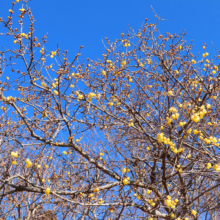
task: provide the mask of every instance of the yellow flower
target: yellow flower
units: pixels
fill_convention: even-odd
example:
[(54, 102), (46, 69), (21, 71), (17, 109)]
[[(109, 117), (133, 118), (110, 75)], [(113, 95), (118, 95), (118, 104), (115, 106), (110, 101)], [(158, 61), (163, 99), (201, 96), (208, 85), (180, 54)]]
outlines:
[(15, 0), (17, 4), (18, 2), (19, 4), (19, 0)]
[(16, 165), (17, 163), (17, 161), (15, 160), (11, 162), (13, 163), (11, 164)]
[(195, 216), (197, 213), (194, 209), (193, 211), (192, 209), (191, 214)]
[(56, 90), (54, 90), (54, 94), (58, 95), (60, 93)]
[(124, 178), (123, 180), (123, 184), (126, 185), (128, 184), (130, 178)]
[(220, 164), (215, 164), (213, 167), (214, 170), (219, 171), (220, 171)]
[(175, 120), (179, 118), (179, 114), (177, 113), (176, 113), (172, 115), (172, 119)]
[(125, 167), (124, 169), (123, 167), (122, 173), (129, 172), (131, 170)]
[(23, 8), (19, 9), (19, 11), (24, 12), (25, 10), (26, 9)]
[(207, 163), (206, 165), (206, 169), (210, 169), (212, 167), (211, 163)]
[(173, 95), (173, 91), (171, 90), (169, 90), (167, 94), (169, 95), (167, 96), (172, 96)]
[(191, 120), (195, 122), (195, 123), (199, 122), (200, 118), (198, 114), (195, 114), (191, 116)]
[(17, 158), (18, 156), (18, 152), (11, 152), (11, 156)]
[(173, 113), (177, 113), (177, 109), (175, 107), (171, 107), (169, 110), (169, 112)]
[(196, 64), (196, 61), (193, 59), (191, 60), (192, 64)]
[(188, 135), (189, 134), (192, 132), (192, 128), (189, 128), (187, 131)]
[(109, 212), (114, 212), (114, 208), (109, 208), (109, 210), (108, 208)]
[(162, 143), (164, 139), (164, 133), (159, 133), (158, 135), (157, 133), (157, 138), (159, 143)]
[(101, 197), (101, 200), (100, 198), (98, 203), (100, 204), (104, 203), (104, 201)]
[(99, 190), (99, 188), (96, 188), (92, 191), (94, 192), (98, 192)]
[(51, 194), (50, 193), (50, 188), (46, 188), (45, 193), (47, 195)]
[(63, 155), (64, 153), (65, 155), (69, 153), (65, 152), (67, 151), (63, 151)]
[(124, 67), (126, 64), (126, 60), (123, 60), (121, 63), (121, 67)]
[(110, 102), (106, 105), (110, 106), (113, 106), (113, 102)]
[(209, 105), (208, 103), (206, 106), (207, 109), (210, 109), (211, 107), (210, 103)]
[(204, 140), (206, 144), (210, 144), (211, 142), (209, 139), (205, 138)]
[(151, 194), (152, 190), (147, 190), (147, 194)]
[(28, 168), (32, 166), (32, 161), (31, 163), (30, 159), (26, 159), (26, 167)]

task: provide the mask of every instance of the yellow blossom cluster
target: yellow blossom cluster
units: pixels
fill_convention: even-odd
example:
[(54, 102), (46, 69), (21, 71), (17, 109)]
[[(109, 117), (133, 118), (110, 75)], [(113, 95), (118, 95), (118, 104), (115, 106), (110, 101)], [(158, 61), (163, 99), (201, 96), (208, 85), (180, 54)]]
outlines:
[(26, 167), (28, 168), (32, 166), (32, 161), (31, 163), (30, 159), (26, 159)]
[(11, 155), (11, 156), (17, 158), (18, 156), (18, 152), (13, 152), (12, 150)]
[(133, 119), (130, 119), (130, 121), (128, 125), (129, 127), (134, 126)]
[(130, 172), (130, 169), (126, 167), (122, 169), (122, 173)]
[(126, 185), (129, 183), (130, 177), (127, 177), (123, 179), (123, 184)]
[(11, 96), (9, 96), (5, 99), (8, 101), (13, 101), (15, 99)]
[(171, 196), (169, 195), (168, 195), (166, 200), (165, 201), (166, 206), (169, 207), (173, 208), (174, 209), (176, 205), (179, 201), (178, 199), (172, 200)]
[(148, 189), (147, 192), (147, 194), (151, 194), (152, 192), (153, 191)]
[(206, 169), (210, 169), (212, 167), (211, 163), (207, 163), (206, 165)]
[(194, 114), (190, 117), (192, 118), (190, 119), (196, 123), (200, 121), (202, 119), (203, 119), (204, 116), (207, 112), (207, 110), (206, 110), (204, 105), (201, 106), (199, 111), (195, 113), (195, 111), (197, 110), (197, 106), (195, 109), (195, 110), (192, 111)]
[(176, 114), (172, 114), (172, 116), (171, 116), (173, 120), (177, 120), (179, 117), (179, 113), (174, 113)]
[(101, 198), (100, 198), (98, 203), (100, 204), (100, 205), (104, 203), (104, 200)]
[(126, 64), (126, 60), (123, 60), (121, 63), (121, 64), (122, 69), (125, 65), (126, 67), (127, 62)]
[(213, 169), (219, 172), (220, 170), (220, 164), (215, 164), (213, 167)]
[(96, 98), (97, 97), (95, 93), (91, 92), (88, 94), (88, 101), (91, 101), (93, 99), (91, 98)]
[(197, 212), (194, 210), (192, 210), (191, 213), (192, 215), (196, 216)]
[(53, 58), (55, 55), (56, 57), (57, 52), (55, 51), (53, 51), (50, 53), (50, 57)]
[(172, 120), (171, 118), (167, 117), (166, 116), (166, 121), (168, 122), (166, 122), (168, 126), (171, 124)]
[(154, 199), (149, 199), (148, 201), (151, 206), (155, 206), (155, 204), (153, 200)]
[(138, 200), (142, 198), (141, 197), (140, 195), (135, 193), (134, 195)]
[(52, 83), (52, 89), (56, 88), (58, 84), (57, 80), (56, 82)]
[(54, 90), (54, 94), (57, 95), (59, 95), (59, 92), (56, 90)]
[(44, 54), (44, 48), (41, 48), (40, 53), (43, 54)]
[(176, 108), (175, 107), (171, 107), (169, 110), (169, 112), (173, 113), (177, 113), (178, 112)]
[(182, 170), (181, 165), (177, 165), (176, 171), (180, 173), (182, 172)]
[(157, 137), (158, 143), (162, 143), (163, 142), (165, 144), (169, 145), (171, 150), (175, 153), (175, 154), (180, 153), (184, 151), (184, 148), (177, 149), (175, 146), (175, 144), (169, 139), (171, 138), (166, 138), (164, 135), (164, 133), (160, 133), (156, 135), (158, 136)]

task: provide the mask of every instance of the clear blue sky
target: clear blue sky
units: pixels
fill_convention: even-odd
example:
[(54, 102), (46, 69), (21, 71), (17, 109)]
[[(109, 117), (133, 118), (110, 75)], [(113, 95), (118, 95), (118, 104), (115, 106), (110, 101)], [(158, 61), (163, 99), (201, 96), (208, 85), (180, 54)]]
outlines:
[[(195, 47), (194, 52), (203, 52), (201, 47), (205, 41), (208, 45), (207, 51), (212, 55), (216, 52), (211, 44), (211, 40), (220, 50), (220, 34), (219, 30), (220, 18), (219, 13), (220, 5), (220, 1), (216, 0), (125, 0), (50, 0), (31, 0), (30, 5), (36, 21), (35, 26), (36, 31), (35, 34), (39, 38), (48, 32), (48, 50), (54, 50), (58, 41), (61, 49), (61, 50), (68, 49), (70, 53), (69, 54), (74, 56), (77, 52), (80, 45), (85, 46), (82, 52), (82, 58), (89, 58), (93, 59), (100, 58), (104, 48), (101, 40), (107, 37), (111, 40), (119, 38), (121, 32), (125, 32), (128, 28), (128, 24), (136, 31), (141, 25), (146, 17), (149, 19), (149, 24), (155, 21), (154, 15), (151, 9), (151, 4), (157, 14), (163, 18), (169, 20), (160, 23), (159, 28), (162, 34), (166, 32), (175, 33), (179, 33), (185, 30), (190, 34), (186, 37), (187, 41), (194, 40)], [(1, 0), (0, 17), (6, 18), (9, 14), (7, 10), (11, 8), (11, 0)], [(15, 11), (21, 6), (22, 2), (15, 7)]]

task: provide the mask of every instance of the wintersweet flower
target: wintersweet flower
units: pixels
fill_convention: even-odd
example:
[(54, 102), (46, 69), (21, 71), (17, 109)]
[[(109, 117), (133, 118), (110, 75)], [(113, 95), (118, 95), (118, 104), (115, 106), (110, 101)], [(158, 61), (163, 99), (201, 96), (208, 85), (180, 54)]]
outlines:
[(212, 167), (211, 163), (207, 163), (206, 165), (206, 169), (210, 169)]
[(24, 12), (25, 10), (26, 9), (23, 8), (19, 9), (19, 11)]
[(54, 90), (54, 94), (58, 95), (60, 93), (56, 90)]
[(157, 139), (159, 143), (162, 143), (164, 139), (164, 133), (160, 133), (157, 135)]
[(194, 210), (192, 210), (191, 213), (192, 215), (196, 216), (197, 212)]
[(126, 167), (124, 169), (123, 167), (122, 173), (130, 172), (130, 169)]
[(47, 195), (51, 194), (50, 193), (50, 188), (46, 188), (45, 193)]
[(152, 192), (152, 190), (147, 190), (147, 194), (151, 194)]
[(18, 152), (11, 152), (11, 156), (17, 158), (18, 156)]
[(28, 168), (32, 166), (32, 161), (31, 163), (30, 159), (26, 159), (26, 167)]
[(177, 109), (175, 107), (171, 107), (169, 110), (169, 112), (173, 113), (177, 113)]
[(200, 121), (200, 118), (198, 114), (194, 114), (191, 116), (191, 120), (195, 122), (196, 123)]
[(167, 92), (168, 96), (172, 96), (173, 94), (173, 92), (174, 91), (170, 90)]
[(177, 113), (176, 113), (172, 115), (172, 119), (175, 120), (179, 118), (179, 114)]
[(123, 184), (126, 185), (129, 183), (130, 178), (128, 177), (123, 179)]
[(208, 103), (206, 106), (207, 109), (210, 109), (211, 107), (210, 103), (209, 105)]
[(213, 167), (214, 170), (219, 171), (220, 171), (220, 164), (215, 164)]

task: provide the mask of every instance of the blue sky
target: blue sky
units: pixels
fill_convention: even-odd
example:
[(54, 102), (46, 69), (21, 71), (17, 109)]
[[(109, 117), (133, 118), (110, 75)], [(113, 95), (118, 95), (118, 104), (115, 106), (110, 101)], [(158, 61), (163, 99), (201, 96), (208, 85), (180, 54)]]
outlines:
[[(48, 41), (47, 50), (54, 50), (58, 42), (61, 50), (69, 50), (69, 56), (74, 56), (77, 52), (80, 45), (85, 45), (82, 54), (82, 59), (89, 58), (94, 60), (101, 57), (104, 48), (101, 40), (107, 37), (112, 41), (120, 37), (120, 32), (126, 32), (129, 24), (134, 30), (138, 30), (145, 18), (149, 18), (149, 23), (155, 22), (154, 14), (151, 8), (152, 5), (157, 14), (168, 21), (160, 22), (159, 27), (162, 34), (166, 32), (175, 33), (179, 33), (185, 30), (189, 33), (185, 39), (189, 42), (194, 39), (194, 53), (203, 52), (201, 47), (205, 41), (208, 45), (207, 51), (212, 55), (216, 54), (211, 42), (212, 41), (219, 50), (220, 48), (219, 26), (220, 20), (219, 12), (220, 6), (220, 1), (214, 0), (166, 0), (84, 0), (33, 0), (29, 3), (36, 21), (35, 23), (36, 37), (41, 38), (44, 34), (48, 33)], [(1, 1), (0, 16), (4, 18), (9, 15), (8, 11), (11, 7), (11, 0)], [(22, 6), (22, 2), (16, 4), (15, 11)]]

